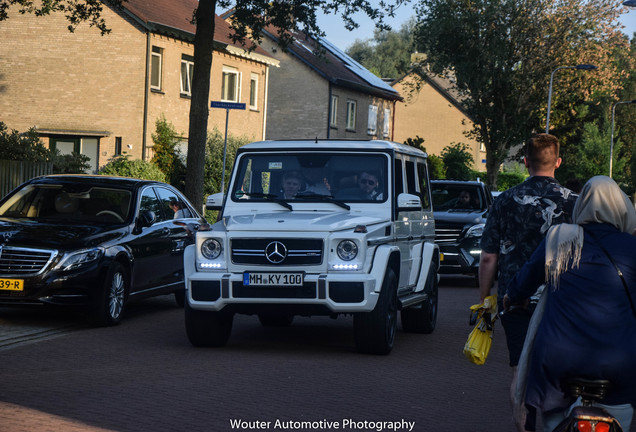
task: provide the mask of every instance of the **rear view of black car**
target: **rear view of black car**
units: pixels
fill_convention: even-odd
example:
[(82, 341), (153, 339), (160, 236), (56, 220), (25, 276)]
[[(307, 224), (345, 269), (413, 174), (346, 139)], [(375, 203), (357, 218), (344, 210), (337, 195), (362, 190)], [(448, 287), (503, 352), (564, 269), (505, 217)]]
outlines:
[(492, 196), (486, 185), (480, 181), (434, 180), (431, 184), (435, 225), (435, 242), (440, 246), (440, 273), (449, 274), (478, 274), (479, 262), (481, 254), (480, 242), (488, 211), (492, 202)]
[[(113, 325), (120, 322), (127, 302), (134, 299), (174, 293), (178, 303), (183, 303), (184, 294), (183, 271), (183, 249), (194, 240), (187, 230), (205, 222), (181, 194), (169, 185), (159, 182), (117, 177), (71, 175), (38, 177), (23, 184), (0, 201), (0, 305), (45, 304), (80, 307), (97, 325)], [(179, 214), (175, 214), (175, 202), (180, 207)]]

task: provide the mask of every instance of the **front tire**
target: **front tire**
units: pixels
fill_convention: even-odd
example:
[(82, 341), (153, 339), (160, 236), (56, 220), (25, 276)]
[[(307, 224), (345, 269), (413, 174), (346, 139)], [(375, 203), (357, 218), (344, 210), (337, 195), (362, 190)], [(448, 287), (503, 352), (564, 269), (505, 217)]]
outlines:
[(225, 346), (230, 337), (233, 321), (233, 314), (229, 314), (222, 311), (208, 311), (192, 309), (189, 303), (185, 302), (185, 323), (187, 336), (191, 344), (196, 347), (218, 347)]
[(101, 290), (96, 299), (92, 319), (95, 324), (99, 326), (114, 326), (121, 322), (124, 312), (127, 294), (129, 289), (130, 281), (127, 269), (120, 263), (114, 262), (109, 267)]
[(385, 275), (381, 291), (379, 295), (378, 301), (373, 311), (365, 313), (358, 313), (354, 315), (354, 336), (357, 349), (362, 353), (384, 355), (388, 354), (392, 349), (397, 328), (397, 279), (393, 270), (388, 268)]

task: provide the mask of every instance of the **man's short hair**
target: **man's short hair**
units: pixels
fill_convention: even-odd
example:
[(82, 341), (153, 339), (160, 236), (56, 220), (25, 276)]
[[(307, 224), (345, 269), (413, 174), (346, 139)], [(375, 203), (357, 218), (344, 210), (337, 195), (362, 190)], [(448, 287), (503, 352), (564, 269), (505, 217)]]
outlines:
[(542, 133), (531, 136), (526, 143), (526, 157), (529, 164), (534, 170), (541, 170), (553, 168), (556, 164), (559, 156), (560, 145), (558, 140), (554, 135), (543, 133)]

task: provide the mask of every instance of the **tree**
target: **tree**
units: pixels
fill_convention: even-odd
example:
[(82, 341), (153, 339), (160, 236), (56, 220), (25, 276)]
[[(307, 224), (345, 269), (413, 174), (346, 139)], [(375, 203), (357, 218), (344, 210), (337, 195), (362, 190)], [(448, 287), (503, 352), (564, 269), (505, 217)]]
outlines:
[(551, 124), (564, 124), (573, 104), (601, 94), (614, 95), (625, 73), (613, 62), (611, 52), (618, 46), (626, 47), (626, 39), (620, 31), (617, 17), (621, 12), (616, 1), (608, 0), (477, 0), (469, 2), (462, 0), (419, 0), (417, 11), (421, 18), (416, 29), (416, 47), (427, 54), (426, 64), (431, 73), (445, 74), (454, 80), (457, 91), (462, 95), (465, 110), (476, 123), (471, 135), (485, 145), (487, 153), (487, 182), (496, 190), (498, 169), (512, 146), (522, 143), (533, 133), (543, 131), (550, 73), (559, 66), (589, 63), (599, 67), (598, 72), (561, 71), (556, 78), (557, 82), (553, 89), (553, 103), (564, 107), (551, 117)]
[(380, 78), (391, 78), (396, 79), (405, 74), (409, 70), (411, 63), (411, 55), (414, 51), (414, 45), (413, 34), (416, 20), (412, 19), (403, 24), (399, 31), (375, 29), (373, 39), (361, 40), (356, 40), (346, 51), (351, 57)]
[[(230, 175), (233, 164), (238, 148), (249, 142), (249, 137), (237, 137), (229, 135), (227, 139), (227, 148), (225, 148), (225, 137), (216, 127), (208, 136), (205, 164), (205, 171), (204, 192), (206, 195), (226, 190), (228, 184), (230, 179)], [(221, 182), (223, 178), (223, 159), (224, 149), (225, 149), (225, 186), (221, 189)]]
[[(196, 26), (194, 41), (194, 65), (189, 120), (187, 166), (185, 192), (190, 201), (199, 209), (203, 203), (204, 168), (207, 136), (210, 75), (213, 53), (216, 7), (227, 8), (233, 5), (234, 13), (232, 19), (233, 39), (252, 49), (262, 40), (262, 30), (270, 25), (277, 29), (278, 43), (283, 49), (293, 41), (295, 31), (301, 30), (311, 37), (324, 36), (317, 23), (316, 11), (321, 10), (327, 14), (340, 15), (346, 29), (351, 30), (358, 27), (353, 15), (361, 11), (374, 21), (377, 28), (388, 29), (384, 21), (385, 16), (394, 17), (394, 8), (409, 0), (381, 1), (379, 7), (374, 7), (370, 0), (323, 0), (301, 1), (276, 0), (272, 1), (258, 0), (199, 0), (193, 14), (193, 21)], [(17, 5), (21, 13), (33, 13), (37, 15), (45, 15), (54, 12), (64, 12), (69, 22), (69, 30), (73, 31), (78, 24), (85, 21), (96, 27), (104, 34), (110, 31), (101, 16), (103, 3), (118, 9), (124, 0), (48, 0), (41, 3), (39, 7), (31, 0), (0, 0), (0, 21), (8, 18), (7, 11), (10, 6)]]
[(100, 174), (105, 175), (110, 175), (152, 180), (164, 182), (167, 180), (165, 175), (154, 163), (138, 159), (131, 159), (126, 155), (121, 155), (113, 158), (100, 170)]
[(442, 150), (441, 155), (444, 164), (446, 168), (446, 178), (450, 179), (467, 181), (472, 179), (473, 176), (471, 168), (473, 161), (473, 157), (471, 154), (467, 145), (462, 143), (451, 143), (451, 145), (447, 146)]
[(152, 135), (154, 155), (151, 161), (164, 173), (170, 184), (182, 190), (184, 189), (185, 170), (185, 166), (182, 160), (182, 155), (177, 145), (183, 140), (172, 124), (166, 120), (165, 116), (162, 114), (155, 124), (155, 131)]

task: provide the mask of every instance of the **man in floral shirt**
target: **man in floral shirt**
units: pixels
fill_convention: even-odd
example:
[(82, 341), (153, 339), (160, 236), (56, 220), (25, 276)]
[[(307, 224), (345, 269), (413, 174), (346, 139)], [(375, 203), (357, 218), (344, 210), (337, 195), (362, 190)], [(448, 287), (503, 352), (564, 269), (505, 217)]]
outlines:
[[(554, 177), (554, 173), (561, 163), (558, 138), (544, 133), (533, 136), (527, 141), (525, 163), (530, 176), (526, 181), (502, 193), (494, 202), (488, 215), (481, 241), (482, 252), (479, 269), (480, 303), (489, 295), (498, 269), (498, 300), (499, 310), (503, 311), (502, 301), (509, 281), (530, 257), (544, 237), (551, 225), (561, 223), (571, 223), (572, 210), (577, 197), (572, 191), (561, 186)], [(515, 392), (517, 368), (534, 305), (531, 301), (530, 304), (514, 308), (502, 315), (501, 320), (506, 335), (510, 365), (513, 369), (513, 378), (511, 388), (511, 401)], [(515, 419), (521, 425), (525, 425), (525, 413), (514, 413)]]

